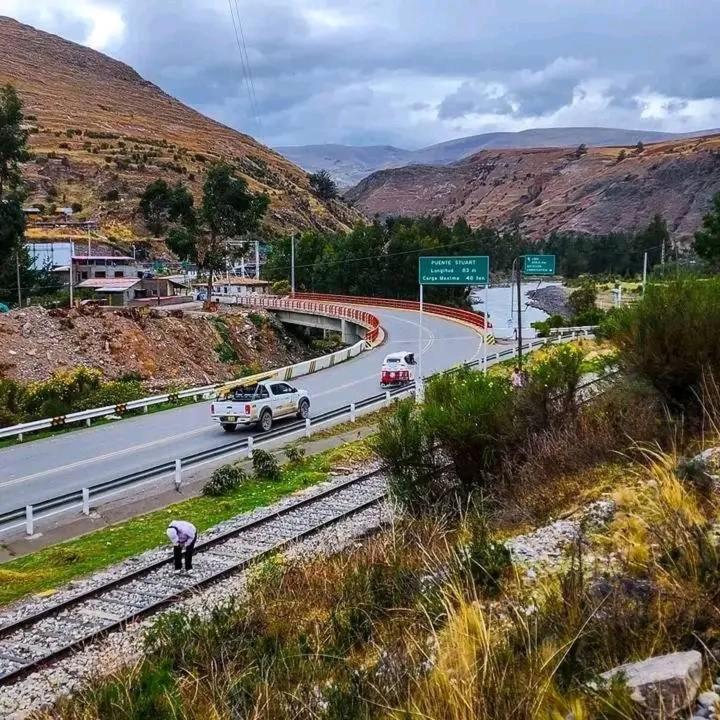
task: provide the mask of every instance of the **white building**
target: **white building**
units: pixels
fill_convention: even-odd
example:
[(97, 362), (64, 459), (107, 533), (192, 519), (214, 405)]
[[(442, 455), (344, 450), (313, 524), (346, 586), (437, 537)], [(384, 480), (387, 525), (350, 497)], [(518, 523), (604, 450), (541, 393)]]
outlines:
[[(212, 292), (213, 296), (218, 295), (220, 296), (239, 297), (250, 295), (266, 295), (270, 293), (270, 282), (253, 278), (239, 277), (232, 277), (228, 278), (217, 278), (213, 280)], [(199, 286), (202, 290), (203, 285), (199, 282)]]

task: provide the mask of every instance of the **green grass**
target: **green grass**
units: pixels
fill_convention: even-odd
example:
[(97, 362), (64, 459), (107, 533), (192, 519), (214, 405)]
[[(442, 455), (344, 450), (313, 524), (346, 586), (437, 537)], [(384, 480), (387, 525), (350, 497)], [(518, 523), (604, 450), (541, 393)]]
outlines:
[(201, 532), (222, 521), (274, 502), (305, 487), (324, 481), (334, 466), (364, 462), (372, 455), (369, 442), (364, 440), (347, 444), (310, 457), (298, 464), (283, 467), (281, 481), (270, 483), (252, 478), (234, 494), (219, 498), (201, 497), (189, 499), (159, 511), (155, 511), (5, 563), (0, 566), (0, 607), (30, 594), (50, 594), (60, 585), (166, 543), (165, 531), (170, 520), (180, 518), (191, 520)]

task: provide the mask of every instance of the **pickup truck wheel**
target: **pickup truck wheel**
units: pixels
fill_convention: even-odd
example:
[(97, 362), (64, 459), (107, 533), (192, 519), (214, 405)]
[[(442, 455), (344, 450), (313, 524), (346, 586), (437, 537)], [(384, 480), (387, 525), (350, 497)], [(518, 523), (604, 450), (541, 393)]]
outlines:
[(261, 414), (258, 425), (263, 432), (268, 432), (272, 427), (273, 420), (271, 412), (268, 410), (264, 410)]
[(234, 423), (222, 423), (222, 427), (224, 431), (229, 432), (235, 432), (237, 425)]
[(300, 401), (298, 408), (298, 412), (297, 414), (299, 418), (303, 419), (307, 419), (309, 416), (310, 405), (307, 399), (304, 399)]

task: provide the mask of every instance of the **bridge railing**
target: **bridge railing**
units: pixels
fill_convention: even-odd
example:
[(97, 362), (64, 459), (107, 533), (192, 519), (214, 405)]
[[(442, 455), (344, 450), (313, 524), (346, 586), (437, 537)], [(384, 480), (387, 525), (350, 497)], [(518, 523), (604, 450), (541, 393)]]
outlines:
[[(360, 296), (353, 296), (310, 293), (296, 293), (292, 297), (297, 300), (331, 303), (385, 307), (415, 311), (419, 311), (420, 304), (416, 301)], [(484, 314), (458, 308), (429, 303), (423, 303), (423, 311), (429, 314), (445, 317), (470, 325), (480, 330), (485, 330), (486, 322)], [(488, 321), (487, 328), (492, 328), (492, 324)]]
[(382, 332), (379, 319), (372, 313), (352, 307), (345, 303), (332, 300), (324, 300), (297, 296), (293, 298), (260, 295), (226, 296), (213, 294), (213, 298), (225, 303), (249, 307), (255, 307), (272, 310), (288, 310), (337, 318), (346, 319), (366, 329), (365, 340), (372, 345), (378, 344), (382, 337)]

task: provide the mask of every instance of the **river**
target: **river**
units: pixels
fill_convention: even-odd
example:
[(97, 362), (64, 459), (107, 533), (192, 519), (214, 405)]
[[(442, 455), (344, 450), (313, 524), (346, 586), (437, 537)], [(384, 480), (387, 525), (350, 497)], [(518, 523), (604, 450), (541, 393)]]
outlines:
[[(517, 288), (515, 284), (511, 287), (490, 287), (488, 291), (488, 303), (489, 319), (493, 326), (495, 336), (499, 339), (513, 337), (513, 331), (517, 324)], [(522, 316), (523, 337), (535, 337), (535, 331), (529, 326), (533, 322), (546, 319), (548, 315), (544, 311), (527, 305), (529, 301), (527, 293), (540, 288), (559, 284), (544, 282), (526, 282), (521, 285), (523, 299)], [(484, 310), (484, 288), (473, 288), (471, 292), (471, 299), (474, 310)]]

